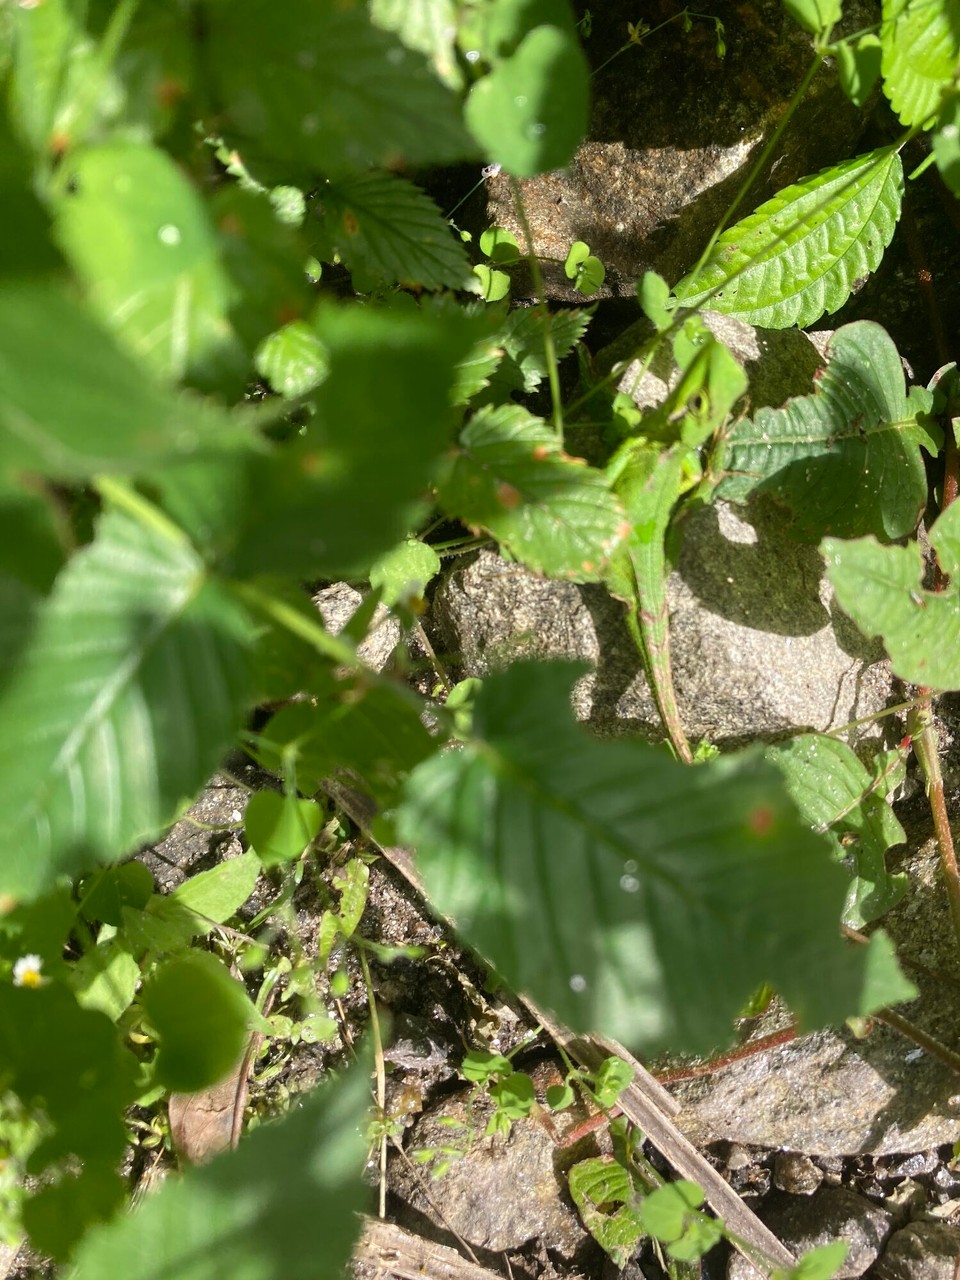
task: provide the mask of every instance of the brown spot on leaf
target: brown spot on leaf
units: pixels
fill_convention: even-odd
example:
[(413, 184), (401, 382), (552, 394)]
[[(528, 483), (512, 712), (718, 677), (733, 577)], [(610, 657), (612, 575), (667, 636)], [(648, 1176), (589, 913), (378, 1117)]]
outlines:
[(502, 482), (497, 488), (496, 493), (496, 500), (503, 508), (509, 510), (514, 509), (520, 505), (522, 501), (522, 497), (519, 491), (512, 485), (506, 482)]

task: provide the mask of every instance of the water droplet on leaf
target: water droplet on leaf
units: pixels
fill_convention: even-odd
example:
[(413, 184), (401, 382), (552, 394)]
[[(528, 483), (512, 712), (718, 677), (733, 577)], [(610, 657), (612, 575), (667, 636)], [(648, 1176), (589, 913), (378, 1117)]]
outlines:
[(569, 985), (572, 991), (576, 993), (581, 993), (585, 991), (587, 987), (587, 980), (582, 974), (573, 974), (569, 980)]
[(157, 234), (160, 241), (165, 245), (173, 247), (180, 244), (182, 238), (180, 229), (173, 224), (164, 224), (159, 229)]

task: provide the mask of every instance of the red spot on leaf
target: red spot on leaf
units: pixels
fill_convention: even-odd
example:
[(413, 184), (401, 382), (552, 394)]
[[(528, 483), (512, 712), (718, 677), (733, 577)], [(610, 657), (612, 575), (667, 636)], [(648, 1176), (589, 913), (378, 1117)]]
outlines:
[(182, 81), (172, 78), (164, 78), (156, 86), (155, 93), (158, 104), (166, 110), (172, 107), (185, 95), (186, 87)]
[(360, 225), (356, 216), (351, 210), (345, 210), (342, 217), (342, 222), (345, 233), (349, 236), (354, 236), (358, 233)]
[(769, 806), (759, 805), (748, 815), (747, 825), (754, 834), (761, 836), (768, 835), (774, 824), (775, 814)]
[(513, 486), (503, 481), (498, 487), (496, 491), (496, 498), (498, 503), (505, 509), (509, 510), (514, 509), (521, 504), (522, 497), (519, 491)]
[(548, 445), (538, 445), (533, 449), (532, 456), (535, 461), (539, 461), (546, 460), (550, 455), (551, 451)]

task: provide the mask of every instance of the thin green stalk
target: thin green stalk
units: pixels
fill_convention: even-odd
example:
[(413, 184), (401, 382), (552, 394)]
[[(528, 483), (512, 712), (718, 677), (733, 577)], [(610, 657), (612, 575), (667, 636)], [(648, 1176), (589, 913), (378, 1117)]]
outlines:
[(810, 87), (821, 65), (821, 56), (818, 52), (793, 96), (782, 117), (713, 232), (691, 275), (698, 274), (714, 249), (716, 243), (759, 176)]
[(932, 710), (932, 694), (930, 688), (922, 687), (917, 705), (908, 722), (908, 730), (911, 734), (915, 753), (924, 775), (940, 856), (957, 944), (960, 948), (960, 873), (947, 809)]
[(344, 641), (326, 631), (321, 622), (304, 615), (290, 605), (249, 583), (233, 582), (231, 587), (235, 594), (247, 604), (339, 664), (354, 668), (361, 665), (354, 649)]
[(528, 259), (536, 296), (544, 312), (543, 339), (548, 378), (551, 395), (553, 424), (561, 446), (564, 436), (563, 409), (556, 352), (552, 334), (550, 313), (547, 303), (544, 279), (539, 260), (536, 255), (532, 233), (523, 203), (519, 182), (516, 177), (511, 176), (511, 189), (519, 222), (524, 234)]
[(128, 481), (114, 476), (103, 475), (95, 478), (95, 486), (101, 495), (111, 505), (126, 512), (151, 531), (181, 546), (189, 545), (189, 539), (185, 532), (156, 505), (137, 491)]
[(376, 1102), (378, 1110), (381, 1130), (379, 1141), (379, 1216), (382, 1220), (386, 1214), (387, 1160), (387, 1134), (385, 1122), (385, 1067), (381, 1031), (369, 964), (363, 949), (359, 947), (357, 951), (366, 987), (374, 1054), (376, 1083)]

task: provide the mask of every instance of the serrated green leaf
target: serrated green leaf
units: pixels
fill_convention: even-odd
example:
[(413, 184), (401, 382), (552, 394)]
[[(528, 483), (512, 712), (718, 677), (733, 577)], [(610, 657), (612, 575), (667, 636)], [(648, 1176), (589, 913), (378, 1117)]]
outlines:
[(80, 912), (88, 922), (100, 922), (119, 927), (122, 923), (124, 906), (139, 910), (146, 906), (154, 892), (154, 879), (148, 868), (138, 861), (132, 860), (122, 865), (101, 870), (82, 881), (80, 887)]
[(937, 452), (936, 426), (925, 421), (933, 403), (930, 394), (916, 387), (906, 393), (902, 364), (894, 343), (881, 325), (862, 320), (840, 328), (829, 341), (826, 368), (818, 378), (814, 394), (795, 398), (780, 409), (765, 408), (734, 425), (725, 441), (720, 464), (724, 476), (717, 488), (718, 495), (740, 503), (756, 490), (788, 506), (794, 515), (793, 534), (813, 542), (827, 532), (848, 537), (871, 532), (887, 541), (902, 537), (914, 530), (927, 498), (927, 480), (921, 449)]
[(552, 428), (516, 405), (478, 411), (461, 435), (458, 452), (438, 488), (438, 501), (445, 510), (473, 527), (488, 529), (510, 555), (539, 572), (582, 582), (598, 580), (609, 557), (625, 531), (622, 512), (601, 473), (562, 453)]
[(474, 289), (471, 267), (464, 248), (434, 202), (414, 184), (385, 170), (371, 170), (328, 180), (319, 196), (321, 245), (314, 252), (328, 262), (335, 252), (351, 271), (362, 270), (385, 281), (420, 286), (427, 289)]
[(318, 5), (309, 0), (292, 0), (279, 7), (267, 0), (219, 0), (206, 11), (209, 64), (226, 111), (225, 133), (250, 144), (240, 149), (252, 165), (257, 151), (272, 162), (288, 162), (288, 179), (374, 164), (382, 166), (440, 164), (468, 157), (476, 151), (462, 124), (456, 96), (436, 79), (423, 55), (409, 49), (394, 35), (371, 24), (366, 5)]
[(304, 321), (293, 321), (265, 338), (255, 353), (255, 366), (258, 373), (268, 381), (273, 389), (289, 400), (309, 393), (322, 383), (328, 369), (327, 353), (320, 339), (310, 324)]
[(159, 1041), (156, 1069), (157, 1080), (172, 1091), (190, 1093), (209, 1087), (225, 1076), (237, 1063), (245, 1045), (253, 1007), (245, 990), (220, 961), (209, 953), (195, 951), (165, 963), (154, 972), (144, 986), (141, 998), (144, 1013)]
[(465, 106), (464, 119), (487, 156), (517, 176), (528, 177), (566, 165), (586, 131), (589, 93), (589, 68), (576, 38), (556, 26), (544, 25), (531, 29), (513, 53), (473, 86)]
[(154, 373), (175, 382), (191, 374), (211, 382), (213, 372), (225, 365), (243, 369), (245, 359), (227, 318), (231, 289), (217, 252), (216, 240), (199, 197), (170, 157), (160, 150), (140, 143), (117, 141), (70, 154), (63, 195), (56, 206), (57, 238), (85, 286), (92, 309)]
[(640, 1200), (627, 1169), (611, 1156), (583, 1160), (571, 1168), (568, 1177), (569, 1190), (585, 1226), (618, 1268), (623, 1268), (634, 1254), (638, 1243), (645, 1233), (638, 1211)]
[(114, 1280), (120, 1276), (137, 1276), (139, 1280), (261, 1280), (316, 1280), (320, 1258), (323, 1272), (335, 1276), (345, 1268), (360, 1225), (359, 1213), (368, 1198), (360, 1174), (365, 1149), (364, 1120), (370, 1102), (365, 1064), (358, 1064), (342, 1077), (324, 1085), (277, 1122), (265, 1124), (243, 1139), (238, 1148), (182, 1175), (174, 1174), (136, 1210), (86, 1237), (75, 1258), (74, 1280)]
[(915, 542), (905, 546), (881, 546), (872, 536), (848, 542), (828, 537), (820, 546), (840, 606), (867, 636), (881, 636), (895, 673), (903, 679), (940, 690), (960, 690), (960, 504), (954, 503), (943, 512), (928, 535), (943, 572), (952, 580), (946, 590), (934, 593), (923, 588), (924, 572), (920, 549)]
[(25, 283), (0, 288), (0, 381), (5, 389), (0, 401), (0, 461), (5, 478), (15, 478), (25, 472), (39, 472), (58, 480), (84, 480), (101, 473), (141, 471), (154, 464), (185, 457), (213, 439), (225, 447), (248, 431), (214, 404), (171, 392), (152, 382), (135, 359), (124, 353), (84, 308), (45, 283)]
[(881, 28), (883, 89), (902, 124), (909, 126), (923, 123), (938, 109), (943, 91), (949, 86), (956, 72), (960, 58), (960, 0), (883, 0), (883, 22)]
[(194, 875), (176, 888), (169, 896), (180, 905), (216, 923), (225, 923), (248, 899), (253, 891), (260, 873), (260, 864), (255, 854), (249, 851), (237, 857), (226, 859), (214, 867)]
[(760, 327), (779, 328), (809, 325), (823, 314), (835, 312), (848, 298), (855, 283), (877, 268), (899, 217), (903, 188), (902, 166), (896, 152), (886, 147), (837, 165), (786, 188), (720, 237), (700, 272), (684, 278), (673, 291), (683, 306), (693, 307), (707, 301), (714, 310), (735, 315)]
[(245, 827), (247, 838), (263, 866), (270, 867), (297, 859), (319, 832), (323, 822), (323, 813), (316, 801), (265, 790), (251, 796), (245, 811)]
[(417, 539), (407, 539), (382, 557), (372, 566), (369, 577), (371, 586), (375, 589), (380, 589), (383, 602), (390, 607), (412, 596), (421, 596), (429, 583), (441, 569), (440, 558), (431, 546)]
[[(851, 749), (835, 738), (808, 733), (766, 749), (766, 759), (783, 774), (788, 791), (806, 821), (830, 841), (838, 861), (849, 861), (854, 869), (843, 912), (844, 923), (858, 929), (878, 918), (900, 901), (907, 889), (907, 876), (888, 874), (885, 863), (886, 850), (907, 838), (900, 823), (885, 799), (886, 786), (880, 786)], [(896, 762), (884, 761), (885, 768)]]
[(960, 195), (960, 98), (954, 98), (944, 109), (937, 123), (937, 128), (932, 140), (932, 147), (937, 166), (944, 181), (954, 195)]
[(248, 658), (253, 632), (246, 616), (219, 585), (208, 578), (201, 560), (189, 545), (116, 511), (102, 518), (93, 544), (77, 553), (59, 577), (23, 659), (0, 700), (0, 796), (8, 847), (0, 869), (0, 888), (16, 897), (36, 895), (61, 875), (119, 857), (163, 828), (207, 780), (241, 725), (253, 693)]
[(490, 398), (504, 399), (512, 391), (533, 392), (548, 373), (548, 361), (544, 344), (544, 330), (549, 323), (556, 359), (561, 360), (570, 352), (586, 331), (592, 317), (592, 310), (569, 309), (552, 313), (539, 306), (514, 310), (505, 317), (498, 338), (503, 358), (490, 379)]
[(418, 864), (431, 900), (513, 988), (524, 991), (571, 1027), (602, 1032), (644, 1051), (666, 1044), (676, 1050), (705, 1051), (730, 1040), (732, 1020), (761, 980), (771, 982), (806, 1026), (842, 1019), (860, 1004), (874, 959), (865, 950), (844, 947), (837, 926), (847, 882), (824, 842), (805, 828), (776, 773), (754, 752), (724, 756), (691, 769), (644, 743), (595, 740), (575, 724), (568, 703), (570, 682), (583, 668), (566, 664), (521, 663), (486, 679), (475, 708), (475, 740), (457, 752), (437, 756), (415, 769), (397, 816), (400, 838), (418, 851)]

